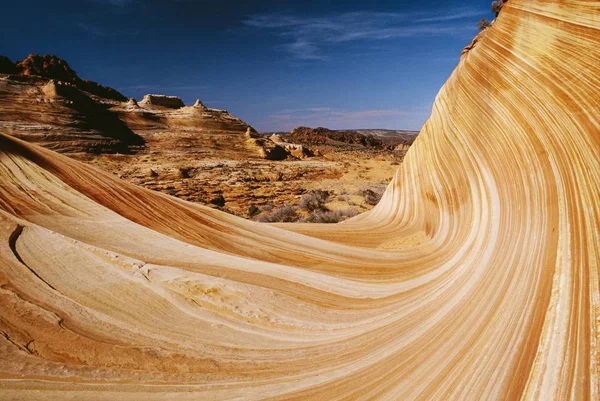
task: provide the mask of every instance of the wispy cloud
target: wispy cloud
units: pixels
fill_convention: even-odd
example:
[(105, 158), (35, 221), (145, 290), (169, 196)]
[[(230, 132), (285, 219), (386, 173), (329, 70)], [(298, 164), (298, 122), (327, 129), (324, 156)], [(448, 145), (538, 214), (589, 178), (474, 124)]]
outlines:
[(244, 22), (246, 26), (274, 31), (286, 41), (281, 47), (296, 58), (306, 60), (322, 60), (327, 58), (325, 48), (337, 44), (354, 41), (365, 40), (383, 40), (404, 37), (463, 34), (474, 29), (472, 23), (464, 20), (480, 15), (484, 15), (482, 11), (474, 10), (457, 9), (434, 15), (429, 15), (422, 13), (357, 12), (344, 13), (325, 17), (310, 17), (287, 14), (257, 14), (249, 16)]
[(427, 117), (430, 111), (428, 108), (402, 109), (376, 109), (348, 110), (322, 107), (322, 108), (290, 109), (279, 111), (268, 116), (268, 125), (278, 127), (282, 130), (289, 130), (299, 126), (322, 126), (339, 129), (366, 128), (392, 128), (396, 129), (409, 128), (418, 128)]
[(414, 21), (418, 23), (435, 22), (442, 22), (459, 20), (469, 18), (476, 17), (480, 17), (485, 14), (480, 10), (467, 10), (463, 11), (456, 11), (448, 13), (441, 15), (430, 17), (418, 19)]
[(285, 45), (282, 47), (297, 58), (305, 60), (324, 60), (327, 58), (325, 56), (318, 53), (319, 49), (318, 46), (308, 41), (301, 38), (298, 38), (291, 43)]

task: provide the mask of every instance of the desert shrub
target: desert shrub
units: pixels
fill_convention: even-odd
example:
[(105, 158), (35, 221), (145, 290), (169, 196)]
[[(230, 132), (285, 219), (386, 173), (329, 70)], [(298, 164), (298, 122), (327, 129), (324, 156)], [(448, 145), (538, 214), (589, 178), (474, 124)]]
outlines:
[(362, 195), (364, 198), (365, 202), (369, 205), (374, 206), (378, 204), (382, 196), (382, 194), (380, 194), (370, 189), (367, 189), (362, 191)]
[(490, 21), (486, 18), (482, 18), (478, 23), (478, 28), (482, 31), (486, 29), (491, 25)]
[(358, 214), (354, 210), (348, 209), (342, 209), (344, 210), (324, 211), (318, 210), (312, 212), (310, 216), (304, 222), (311, 223), (337, 223), (347, 219), (348, 218), (356, 216)]
[(347, 202), (349, 199), (350, 198), (346, 195), (339, 195), (337, 198), (338, 201), (343, 202)]
[(252, 218), (253, 217), (261, 213), (261, 210), (257, 207), (255, 205), (251, 204), (248, 209), (248, 213), (247, 211), (248, 216)]
[(493, 13), (494, 13), (497, 17), (503, 7), (504, 6), (505, 0), (494, 0), (491, 4), (491, 9)]
[(221, 195), (218, 196), (210, 200), (210, 203), (214, 205), (222, 207), (225, 206), (226, 201), (224, 197)]
[(191, 174), (192, 168), (190, 167), (181, 167), (183, 168), (179, 168), (179, 174), (180, 178), (185, 178), (183, 179), (191, 178)]
[(315, 190), (303, 195), (300, 201), (299, 206), (301, 208), (312, 212), (312, 211), (324, 209), (324, 204), (329, 200), (330, 194), (328, 191), (320, 190)]
[(298, 221), (299, 217), (295, 209), (291, 206), (287, 204), (279, 208), (273, 209), (271, 212), (262, 214), (258, 217), (258, 221), (267, 223), (284, 222), (294, 222)]

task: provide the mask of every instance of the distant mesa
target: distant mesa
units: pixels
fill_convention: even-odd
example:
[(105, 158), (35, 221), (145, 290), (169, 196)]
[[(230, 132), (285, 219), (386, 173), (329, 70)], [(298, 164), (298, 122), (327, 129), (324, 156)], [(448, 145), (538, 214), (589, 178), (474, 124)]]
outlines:
[[(135, 98), (130, 98), (127, 103), (128, 106), (133, 107), (158, 108), (163, 108), (176, 110), (189, 107), (185, 105), (182, 99), (176, 96), (172, 96), (157, 94), (148, 94), (143, 97), (143, 99), (138, 103)], [(213, 111), (221, 111), (214, 109), (210, 109), (205, 106), (200, 99), (197, 99), (192, 107), (204, 111), (210, 110)]]
[(348, 131), (344, 130), (336, 131), (321, 127), (315, 128), (314, 129), (307, 127), (298, 127), (289, 134), (289, 138), (294, 142), (300, 143), (323, 144), (344, 143), (342, 144), (358, 145), (371, 148), (384, 148), (385, 146), (381, 140), (371, 135), (364, 135), (354, 131)]
[(170, 96), (154, 94), (148, 94), (143, 97), (143, 99), (140, 103), (141, 106), (155, 106), (168, 108), (173, 109), (177, 109), (185, 107), (184, 103), (179, 97), (175, 96)]

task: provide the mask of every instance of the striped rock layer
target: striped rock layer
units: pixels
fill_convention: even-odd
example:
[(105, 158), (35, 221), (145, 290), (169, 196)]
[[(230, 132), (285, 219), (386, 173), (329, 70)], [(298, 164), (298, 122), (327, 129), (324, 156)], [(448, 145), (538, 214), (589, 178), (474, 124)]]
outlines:
[(127, 184), (93, 168), (12, 137), (0, 135), (0, 400), (231, 400), (284, 399), (307, 400), (368, 399), (407, 400), (599, 400), (600, 249), (600, 1), (509, 0), (496, 22), (479, 37), (437, 96), (431, 116), (376, 209), (340, 225), (261, 225)]

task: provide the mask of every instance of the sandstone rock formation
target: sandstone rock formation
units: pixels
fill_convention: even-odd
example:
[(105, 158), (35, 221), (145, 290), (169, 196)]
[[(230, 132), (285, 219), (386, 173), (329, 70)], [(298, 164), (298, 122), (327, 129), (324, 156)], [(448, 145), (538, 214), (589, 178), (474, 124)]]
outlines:
[(286, 149), (270, 140), (270, 139), (256, 132), (250, 127), (248, 127), (245, 133), (246, 140), (249, 147), (253, 149), (264, 158), (270, 160), (284, 160), (288, 157), (289, 153)]
[(272, 142), (286, 150), (292, 156), (299, 159), (302, 159), (314, 156), (313, 152), (308, 148), (300, 144), (296, 144), (290, 143), (282, 139), (280, 135), (274, 134), (269, 137)]
[(207, 108), (202, 102), (200, 99), (197, 99), (193, 105), (193, 107), (198, 108), (204, 110), (208, 109)]
[(155, 106), (168, 108), (173, 109), (178, 109), (184, 107), (185, 105), (179, 97), (175, 96), (158, 95), (154, 94), (149, 94), (144, 96), (143, 100), (140, 103), (140, 105), (147, 106)]
[(77, 74), (69, 65), (66, 61), (53, 55), (46, 55), (30, 54), (27, 58), (15, 64), (14, 72), (4, 71), (0, 68), (0, 73), (16, 74), (21, 76), (34, 77), (42, 77), (52, 79), (59, 81), (71, 83), (80, 89), (94, 95), (107, 99), (119, 101), (126, 101), (125, 97), (115, 89), (103, 86), (95, 82), (79, 78)]
[(74, 154), (81, 153), (128, 153), (144, 144), (143, 139), (132, 131), (117, 115), (108, 110), (110, 100), (99, 101), (96, 96), (80, 89), (77, 83), (37, 77), (10, 76), (0, 76), (0, 131), (66, 153)]
[(600, 26), (600, 2), (594, 1), (509, 0), (492, 27), (464, 57), (438, 95), (431, 116), (376, 209), (337, 226), (261, 225), (133, 186), (89, 166), (0, 133), (0, 399), (146, 400), (259, 399), (284, 400), (382, 399), (399, 400), (600, 400), (600, 283)]
[(55, 56), (32, 54), (25, 59), (15, 64), (10, 69), (10, 60), (6, 59), (0, 63), (6, 67), (0, 68), (0, 131), (40, 144), (49, 148), (67, 153), (128, 153), (143, 145), (143, 139), (130, 130), (128, 126), (107, 109), (114, 103), (126, 100), (124, 96), (115, 90), (91, 81), (80, 79), (67, 62)]
[[(236, 215), (260, 218), (259, 214), (284, 204), (298, 204), (303, 193), (322, 187), (332, 191), (332, 207), (362, 212), (372, 208), (358, 192), (365, 188), (382, 189), (391, 176), (404, 153), (362, 148), (357, 152), (339, 147), (318, 160), (309, 159), (313, 152), (308, 146), (286, 143), (281, 145), (258, 133), (246, 123), (225, 110), (205, 107), (199, 99), (191, 106), (185, 106), (178, 100), (174, 108), (155, 105), (130, 99), (126, 101), (115, 100), (110, 94), (106, 98), (84, 90), (81, 81), (67, 81), (32, 75), (5, 74), (0, 76), (0, 130), (14, 136), (55, 150), (91, 164), (135, 184), (180, 198), (220, 209)], [(220, 196), (226, 199), (225, 206), (210, 201)], [(314, 154), (323, 155), (316, 148)]]
[(410, 149), (410, 145), (406, 144), (398, 144), (394, 149), (395, 151), (402, 152), (402, 151), (406, 152)]
[[(206, 108), (199, 99), (192, 107), (186, 107), (181, 99), (175, 96), (148, 94), (139, 103), (134, 99), (128, 99), (115, 90), (91, 81), (80, 79), (67, 62), (55, 56), (32, 54), (22, 61), (15, 64), (6, 58), (0, 58), (0, 131), (69, 154), (95, 154), (140, 152), (143, 148), (148, 153), (156, 152), (155, 144), (165, 156), (184, 153), (191, 157), (219, 150), (224, 158), (232, 153), (245, 157), (268, 158), (272, 151), (248, 146), (244, 135), (247, 124), (226, 111)], [(168, 136), (162, 136), (165, 131), (170, 131)]]
[(63, 81), (71, 82), (79, 79), (76, 73), (65, 60), (59, 58), (53, 55), (43, 55), (31, 54), (20, 62), (16, 63), (16, 68), (21, 75), (30, 76), (37, 76), (55, 79)]

